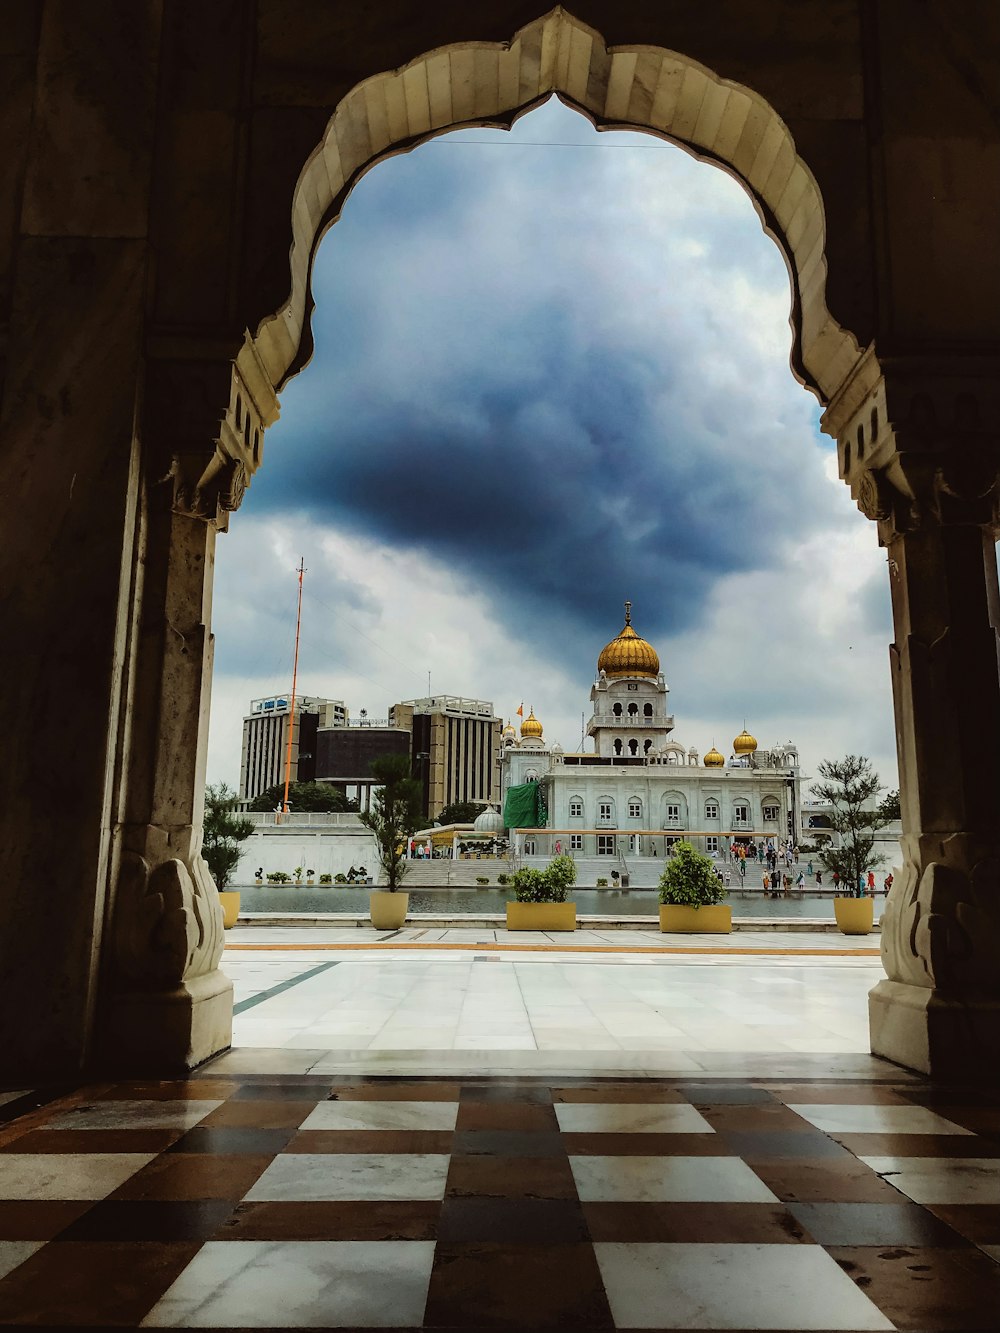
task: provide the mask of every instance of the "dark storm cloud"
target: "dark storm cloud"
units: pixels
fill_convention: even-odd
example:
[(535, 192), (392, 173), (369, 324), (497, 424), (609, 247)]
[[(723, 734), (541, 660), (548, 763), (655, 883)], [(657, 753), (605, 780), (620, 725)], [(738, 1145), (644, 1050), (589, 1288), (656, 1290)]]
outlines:
[[(315, 279), (315, 358), (283, 396), (283, 419), (267, 436), (267, 465), (255, 481), (247, 506), (259, 514), (298, 509), (323, 524), (425, 552), (468, 573), (495, 603), (559, 632), (552, 653), (577, 661), (620, 623), (622, 599), (632, 597), (641, 632), (661, 638), (696, 625), (715, 581), (725, 574), (770, 566), (791, 530), (815, 514), (821, 483), (811, 406), (777, 358), (748, 331), (758, 292), (788, 291), (782, 263), (744, 200), (720, 206), (692, 235), (673, 191), (701, 189), (707, 169), (664, 147), (673, 175), (658, 174), (662, 155), (430, 146), (380, 166), (361, 182), (320, 252)], [(546, 107), (543, 133), (585, 141), (591, 132), (580, 118)], [(649, 243), (650, 231), (666, 227), (662, 256)]]

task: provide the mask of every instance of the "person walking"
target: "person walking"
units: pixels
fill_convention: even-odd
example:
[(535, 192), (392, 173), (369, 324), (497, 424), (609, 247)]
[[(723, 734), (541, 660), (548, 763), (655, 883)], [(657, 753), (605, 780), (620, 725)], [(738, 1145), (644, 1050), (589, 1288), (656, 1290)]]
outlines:
[(867, 873), (867, 890), (869, 895), (873, 896), (875, 891), (876, 885), (875, 873), (873, 869), (869, 869)]
[(818, 869), (815, 876), (817, 886), (822, 888), (822, 872)]
[(795, 886), (800, 892), (804, 890), (805, 884), (805, 875), (801, 868), (795, 882)]
[(812, 859), (810, 858), (807, 863), (807, 874), (809, 878), (812, 878), (814, 872)]

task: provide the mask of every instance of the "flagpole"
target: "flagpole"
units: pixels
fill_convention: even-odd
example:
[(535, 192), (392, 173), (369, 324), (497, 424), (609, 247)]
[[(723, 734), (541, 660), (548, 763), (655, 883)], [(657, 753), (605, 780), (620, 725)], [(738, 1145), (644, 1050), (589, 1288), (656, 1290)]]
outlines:
[(276, 823), (280, 823), (283, 816), (289, 813), (288, 801), (290, 781), (292, 743), (294, 723), (297, 685), (297, 672), (299, 653), (304, 568), (304, 558), (300, 556), (300, 565), (298, 569), (298, 597), (291, 702), (286, 750), (284, 785), (284, 793), (282, 807), (276, 818)]

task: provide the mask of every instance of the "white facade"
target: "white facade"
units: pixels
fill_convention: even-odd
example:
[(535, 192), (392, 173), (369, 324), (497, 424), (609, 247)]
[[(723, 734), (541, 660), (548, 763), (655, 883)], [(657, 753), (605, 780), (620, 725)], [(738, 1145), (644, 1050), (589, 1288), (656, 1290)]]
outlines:
[(734, 840), (772, 842), (776, 847), (800, 839), (800, 769), (797, 749), (790, 741), (765, 751), (745, 731), (735, 738), (728, 761), (712, 747), (702, 760), (696, 747), (686, 748), (674, 738), (674, 718), (667, 710), (668, 689), (654, 650), (633, 633), (627, 612), (625, 629), (602, 653), (591, 697), (593, 712), (586, 731), (594, 741), (594, 753), (566, 754), (558, 744), (547, 745), (533, 713), (518, 737), (511, 727), (503, 734), (503, 787), (539, 781), (547, 808), (546, 829), (514, 835), (518, 851), (527, 855), (551, 855), (560, 851), (588, 857), (662, 857), (670, 843), (684, 837), (709, 854), (722, 855)]

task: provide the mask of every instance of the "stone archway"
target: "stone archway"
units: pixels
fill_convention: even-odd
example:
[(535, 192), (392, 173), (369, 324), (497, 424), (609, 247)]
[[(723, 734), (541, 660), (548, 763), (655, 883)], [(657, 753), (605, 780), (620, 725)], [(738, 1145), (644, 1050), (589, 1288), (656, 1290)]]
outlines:
[[(416, 7), (388, 0), (373, 11), (300, 0), (296, 4), (208, 7), (144, 4), (87, 11), (46, 3), (43, 18), (9, 33), (12, 122), (6, 134), (14, 203), (0, 238), (4, 455), (0, 461), (17, 594), (0, 602), (7, 642), (34, 646), (10, 662), (17, 712), (6, 753), (14, 781), (0, 806), (0, 843), (11, 850), (3, 933), (6, 1040), (11, 1069), (77, 1072), (101, 1049), (118, 1068), (187, 1069), (227, 1043), (230, 1002), (215, 903), (200, 860), (201, 799), (212, 655), (210, 627), (213, 545), (261, 460), (264, 430), (277, 416), (277, 390), (309, 358), (309, 271), (315, 247), (358, 176), (381, 158), (459, 125), (503, 125), (554, 92), (603, 127), (645, 128), (719, 164), (742, 180), (787, 259), (792, 282), (793, 368), (826, 405), (824, 428), (837, 440), (841, 474), (888, 550), (896, 629), (892, 658), (906, 859), (883, 940), (889, 978), (874, 1001), (876, 1050), (938, 1073), (1000, 1069), (1000, 868), (994, 818), (1000, 804), (997, 574), (1000, 261), (988, 225), (1000, 205), (1000, 133), (986, 93), (996, 10), (982, 0), (961, 7), (781, 2), (729, 8), (726, 23), (689, 6), (663, 12), (638, 0), (577, 0), (591, 27), (558, 9), (514, 32), (526, 10), (514, 0)], [(33, 888), (39, 847), (60, 847), (56, 909), (40, 914)], [(70, 798), (45, 809), (33, 797), (57, 754)], [(92, 70), (112, 65), (128, 77), (94, 80)]]
[[(311, 350), (311, 269), (317, 247), (359, 177), (383, 159), (462, 125), (505, 127), (553, 93), (603, 127), (646, 130), (724, 168), (742, 183), (784, 256), (791, 278), (792, 371), (825, 403), (859, 359), (858, 341), (833, 318), (826, 307), (825, 214), (817, 185), (780, 117), (758, 94), (717, 76), (694, 60), (657, 47), (607, 48), (600, 35), (559, 7), (522, 29), (507, 43), (452, 46), (421, 56), (397, 71), (378, 74), (359, 84), (340, 102), (298, 178), (292, 203), (289, 296), (278, 311), (264, 319), (235, 356), (228, 404), (211, 458), (174, 456), (170, 548), (163, 551), (165, 585), (188, 586), (188, 605), (209, 607), (213, 543), (263, 458), (263, 431), (277, 418), (277, 391), (307, 361)], [(218, 969), (218, 944), (207, 942), (187, 951), (191, 959), (174, 995), (207, 1034), (224, 1032), (228, 997)], [(206, 720), (210, 671), (209, 648), (192, 658), (185, 636), (165, 635), (158, 642), (172, 696), (184, 682), (190, 714)], [(136, 848), (124, 858), (120, 919), (129, 919), (136, 903), (148, 905), (164, 872), (150, 853), (148, 831), (143, 831), (145, 853)], [(189, 925), (203, 914), (203, 873), (195, 834), (179, 857), (170, 861)], [(172, 763), (170, 769), (195, 790), (180, 802), (199, 825), (204, 734), (190, 738), (188, 762)], [(113, 1027), (113, 1042), (128, 1045), (129, 1015), (137, 1011), (131, 989), (112, 1008), (124, 1020)], [(132, 931), (119, 968), (134, 974), (137, 933)], [(187, 544), (204, 542), (204, 561), (192, 560)]]

